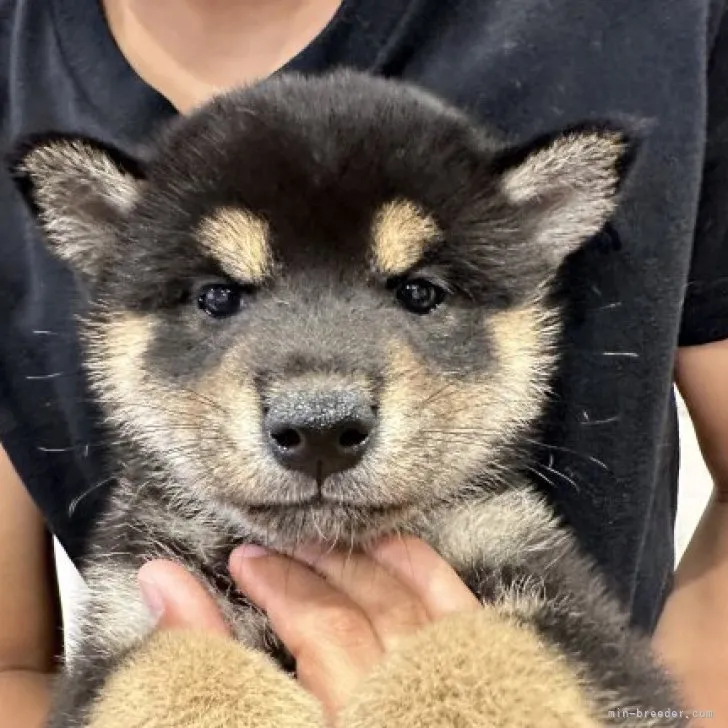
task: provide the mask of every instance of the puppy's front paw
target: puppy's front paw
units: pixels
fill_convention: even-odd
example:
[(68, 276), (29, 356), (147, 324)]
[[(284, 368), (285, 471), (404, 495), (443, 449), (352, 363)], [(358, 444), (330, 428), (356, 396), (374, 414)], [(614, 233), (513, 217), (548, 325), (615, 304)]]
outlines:
[(196, 632), (170, 631), (155, 634), (133, 652), (110, 677), (91, 709), (88, 728), (316, 728), (324, 725), (322, 710), (317, 701), (285, 674), (266, 656), (230, 640)]
[(595, 728), (602, 725), (576, 672), (563, 657), (539, 640), (535, 633), (498, 614), (493, 608), (486, 607), (480, 612), (456, 615), (437, 622), (422, 630), (399, 649), (389, 655), (367, 679), (355, 699), (342, 712), (339, 725), (343, 728)]

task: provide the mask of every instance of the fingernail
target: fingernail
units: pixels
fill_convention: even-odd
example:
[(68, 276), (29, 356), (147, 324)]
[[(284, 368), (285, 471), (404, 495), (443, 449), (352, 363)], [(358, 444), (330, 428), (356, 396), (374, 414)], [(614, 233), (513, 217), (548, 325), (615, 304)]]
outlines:
[(237, 549), (237, 553), (243, 558), (257, 558), (269, 555), (270, 553), (267, 549), (256, 544), (246, 544), (241, 546)]
[(262, 546), (254, 543), (247, 543), (240, 546), (233, 551), (232, 556), (233, 560), (237, 565), (241, 565), (245, 559), (258, 559), (262, 556), (270, 556), (270, 551)]
[(256, 544), (245, 544), (234, 549), (230, 556), (228, 564), (231, 572), (239, 576), (245, 572), (245, 560), (258, 558), (271, 554), (268, 550)]
[(150, 581), (139, 579), (138, 582), (142, 598), (147, 608), (155, 623), (159, 621), (164, 613), (165, 609), (164, 602), (160, 591), (156, 584)]
[(324, 552), (322, 548), (314, 544), (301, 544), (294, 549), (291, 554), (294, 559), (301, 561), (307, 564), (312, 565), (319, 561), (324, 556)]
[(402, 538), (400, 537), (385, 536), (374, 542), (366, 549), (369, 554), (380, 553), (392, 548), (396, 543), (402, 543)]

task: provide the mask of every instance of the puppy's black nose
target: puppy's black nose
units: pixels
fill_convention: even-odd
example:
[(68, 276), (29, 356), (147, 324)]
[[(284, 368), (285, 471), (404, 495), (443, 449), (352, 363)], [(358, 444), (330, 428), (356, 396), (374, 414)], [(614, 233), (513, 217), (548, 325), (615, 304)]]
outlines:
[(324, 392), (290, 392), (279, 395), (271, 401), (264, 419), (264, 433), (270, 449), (280, 464), (290, 469), (301, 471), (321, 482), (329, 475), (351, 468), (357, 464), (367, 449), (376, 421), (374, 409), (357, 393), (344, 390)]

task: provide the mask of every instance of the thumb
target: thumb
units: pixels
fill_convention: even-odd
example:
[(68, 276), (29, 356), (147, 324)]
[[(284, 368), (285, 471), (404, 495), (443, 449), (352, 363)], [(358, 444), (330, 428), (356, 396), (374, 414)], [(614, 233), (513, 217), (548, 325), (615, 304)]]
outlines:
[(196, 629), (231, 637), (230, 632), (214, 599), (200, 582), (180, 564), (164, 560), (153, 560), (143, 565), (138, 574), (138, 581), (143, 600), (157, 621), (157, 629)]

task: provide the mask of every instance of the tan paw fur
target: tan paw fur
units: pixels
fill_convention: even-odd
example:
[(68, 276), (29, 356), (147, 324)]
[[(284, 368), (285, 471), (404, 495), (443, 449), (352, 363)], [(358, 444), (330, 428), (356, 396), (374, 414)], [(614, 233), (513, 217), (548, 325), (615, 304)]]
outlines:
[(440, 621), (421, 631), (395, 652), (391, 653), (367, 679), (354, 700), (340, 715), (339, 728), (544, 728), (599, 728), (595, 709), (589, 702), (575, 672), (563, 658), (542, 642), (530, 629), (518, 626), (489, 607), (480, 612), (458, 615)]
[(234, 641), (193, 632), (176, 631), (156, 634), (132, 655), (110, 679), (93, 708), (89, 728), (315, 728), (324, 724), (318, 703), (262, 654), (246, 648)]

